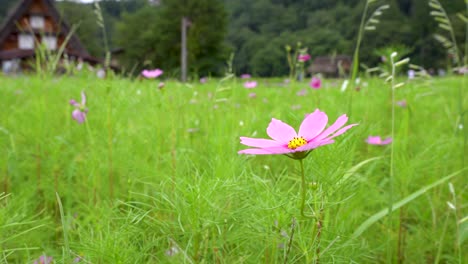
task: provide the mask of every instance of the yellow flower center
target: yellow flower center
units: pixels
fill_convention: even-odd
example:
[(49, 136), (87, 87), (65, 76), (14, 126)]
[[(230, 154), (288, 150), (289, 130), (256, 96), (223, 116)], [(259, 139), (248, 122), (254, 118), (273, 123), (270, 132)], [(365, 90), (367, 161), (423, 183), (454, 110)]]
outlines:
[(293, 150), (297, 148), (307, 144), (307, 141), (302, 137), (294, 137), (293, 139), (289, 141), (288, 146), (289, 149), (293, 149)]

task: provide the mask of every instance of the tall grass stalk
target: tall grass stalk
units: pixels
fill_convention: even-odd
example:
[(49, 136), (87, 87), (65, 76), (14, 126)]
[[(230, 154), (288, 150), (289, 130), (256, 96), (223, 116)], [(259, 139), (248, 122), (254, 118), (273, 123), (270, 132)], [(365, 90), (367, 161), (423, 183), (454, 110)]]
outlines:
[(62, 203), (59, 195), (56, 191), (56, 197), (59, 208), (61, 221), (63, 234), (64, 240), (64, 250), (66, 258), (69, 259), (70, 257), (70, 247), (68, 239), (68, 227), (66, 223), (65, 215), (64, 213)]
[[(432, 10), (430, 13), (438, 23), (439, 28), (440, 28), (448, 33), (450, 39), (447, 39), (444, 35), (434, 34), (435, 39), (441, 43), (453, 57), (458, 70), (460, 70), (464, 67), (468, 67), (467, 63), (468, 59), (468, 20), (465, 16), (461, 15), (462, 19), (465, 24), (466, 31), (465, 42), (465, 52), (463, 60), (455, 37), (455, 31), (447, 13), (441, 3), (437, 0), (429, 0), (429, 5)], [(465, 121), (465, 116), (468, 112), (468, 110), (465, 111), (464, 106), (464, 91), (466, 88), (466, 78), (462, 78), (458, 91), (458, 102), (459, 114), (458, 121), (455, 127), (455, 133), (459, 130), (466, 130)], [(461, 161), (462, 169), (465, 165), (465, 159), (467, 140), (467, 132), (463, 133), (463, 140), (464, 144)], [(468, 1), (465, 0), (466, 15), (468, 15)], [(466, 76), (467, 72), (463, 74)]]
[[(358, 33), (355, 50), (354, 49), (353, 58), (351, 72), (350, 84), (355, 86), (355, 81), (357, 77), (359, 70), (359, 55), (360, 47), (365, 30), (371, 31), (376, 30), (377, 26), (379, 22), (378, 17), (382, 14), (383, 10), (388, 9), (390, 5), (383, 5), (377, 8), (371, 15), (367, 21), (366, 20), (368, 12), (369, 5), (377, 0), (366, 0), (360, 23)], [(353, 96), (354, 92), (350, 92), (350, 97), (348, 101), (348, 115), (352, 115), (352, 106)]]
[(104, 66), (106, 70), (109, 68), (111, 59), (111, 55), (108, 42), (107, 31), (105, 27), (104, 19), (103, 17), (101, 8), (98, 1), (95, 1), (94, 4), (95, 9), (94, 11), (96, 15), (97, 19), (97, 23), (99, 27), (100, 27), (102, 31), (103, 41), (105, 53), (105, 59)]

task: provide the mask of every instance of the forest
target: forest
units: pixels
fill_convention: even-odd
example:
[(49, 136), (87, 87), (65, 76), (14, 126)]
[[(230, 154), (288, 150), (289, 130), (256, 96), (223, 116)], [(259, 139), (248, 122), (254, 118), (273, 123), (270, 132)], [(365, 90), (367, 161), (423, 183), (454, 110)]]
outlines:
[[(99, 27), (96, 17), (96, 5), (92, 3), (86, 4), (70, 1), (56, 1), (57, 7), (70, 25), (78, 25), (77, 34), (93, 56), (104, 58), (105, 50), (103, 28), (107, 34), (109, 51), (119, 49), (124, 51), (119, 58), (125, 71), (137, 71), (147, 67), (160, 67), (175, 75), (179, 72), (180, 36), (180, 19), (187, 16), (191, 22), (188, 33), (189, 66), (191, 75), (223, 75), (230, 63), (235, 73), (250, 73), (257, 76), (286, 76), (289, 70), (284, 46), (289, 45), (294, 49), (299, 42), (313, 58), (317, 56), (352, 55), (356, 46), (356, 41), (365, 4), (365, 0), (211, 0), (120, 0), (103, 0), (98, 3), (104, 19), (104, 28)], [(381, 56), (390, 51), (398, 51), (400, 55), (410, 57), (412, 63), (429, 69), (446, 68), (450, 59), (442, 45), (434, 37), (435, 33), (444, 34), (430, 14), (431, 10), (427, 1), (417, 0), (376, 0), (371, 2), (365, 19), (369, 19), (375, 11), (383, 6), (386, 7), (377, 18), (374, 31), (364, 31), (360, 54), (361, 66), (376, 66), (380, 61)], [(465, 4), (463, 0), (440, 0), (455, 30), (455, 36), (463, 53), (465, 42), (465, 25), (459, 14), (464, 12)], [(16, 0), (1, 0), (0, 11), (0, 20), (5, 17), (9, 8), (15, 4)]]

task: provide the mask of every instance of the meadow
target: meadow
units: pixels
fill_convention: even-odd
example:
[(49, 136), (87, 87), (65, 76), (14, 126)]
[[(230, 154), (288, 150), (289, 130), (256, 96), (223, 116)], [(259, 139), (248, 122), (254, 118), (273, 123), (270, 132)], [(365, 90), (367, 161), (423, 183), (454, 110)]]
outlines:
[[(321, 89), (311, 89), (307, 81), (286, 83), (281, 79), (258, 79), (258, 87), (245, 89), (241, 78), (210, 79), (205, 83), (182, 83), (166, 79), (163, 89), (158, 88), (159, 81), (142, 79), (133, 80), (116, 77), (100, 79), (89, 73), (73, 76), (40, 77), (36, 76), (0, 77), (0, 204), (0, 263), (32, 263), (42, 255), (52, 258), (53, 263), (412, 263), (467, 263), (468, 213), (466, 205), (467, 128), (461, 126), (459, 102), (468, 103), (468, 98), (459, 96), (460, 87), (466, 88), (466, 77), (454, 76), (410, 80), (400, 77), (405, 85), (395, 89), (395, 101), (405, 100), (407, 105), (393, 105), (390, 85), (380, 78), (364, 78), (357, 89), (351, 84), (345, 92), (340, 91), (342, 80), (324, 79)], [(330, 126), (342, 113), (349, 116), (348, 124), (359, 124), (337, 138), (335, 143), (315, 149), (304, 160), (307, 188), (305, 209), (308, 215), (320, 212), (320, 229), (316, 218), (304, 218), (300, 212), (301, 190), (300, 163), (283, 155), (242, 155), (237, 152), (247, 147), (239, 143), (240, 136), (267, 138), (266, 129), (272, 118), (277, 118), (298, 129), (304, 116), (318, 108), (328, 115)], [(79, 101), (82, 90), (86, 93), (88, 110), (85, 123), (80, 124), (70, 117), (74, 107), (69, 103), (72, 98)], [(368, 136), (392, 137), (392, 107), (394, 111), (393, 143), (386, 145), (372, 145), (365, 143)]]

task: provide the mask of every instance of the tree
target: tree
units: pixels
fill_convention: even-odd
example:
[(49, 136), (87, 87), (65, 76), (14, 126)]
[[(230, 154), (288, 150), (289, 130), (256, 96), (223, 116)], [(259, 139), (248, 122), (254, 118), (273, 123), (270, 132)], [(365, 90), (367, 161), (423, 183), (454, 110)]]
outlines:
[(226, 30), (226, 15), (222, 2), (218, 0), (171, 0), (163, 2), (157, 6), (148, 6), (132, 14), (124, 15), (122, 22), (118, 23), (117, 32), (117, 43), (126, 50), (125, 61), (127, 65), (138, 64), (140, 69), (146, 66), (161, 67), (175, 74), (179, 69), (180, 63), (181, 19), (186, 16), (190, 21), (188, 32), (188, 50), (189, 72), (196, 73), (200, 75), (213, 74), (222, 74), (223, 64), (227, 57), (226, 46), (223, 41)]

